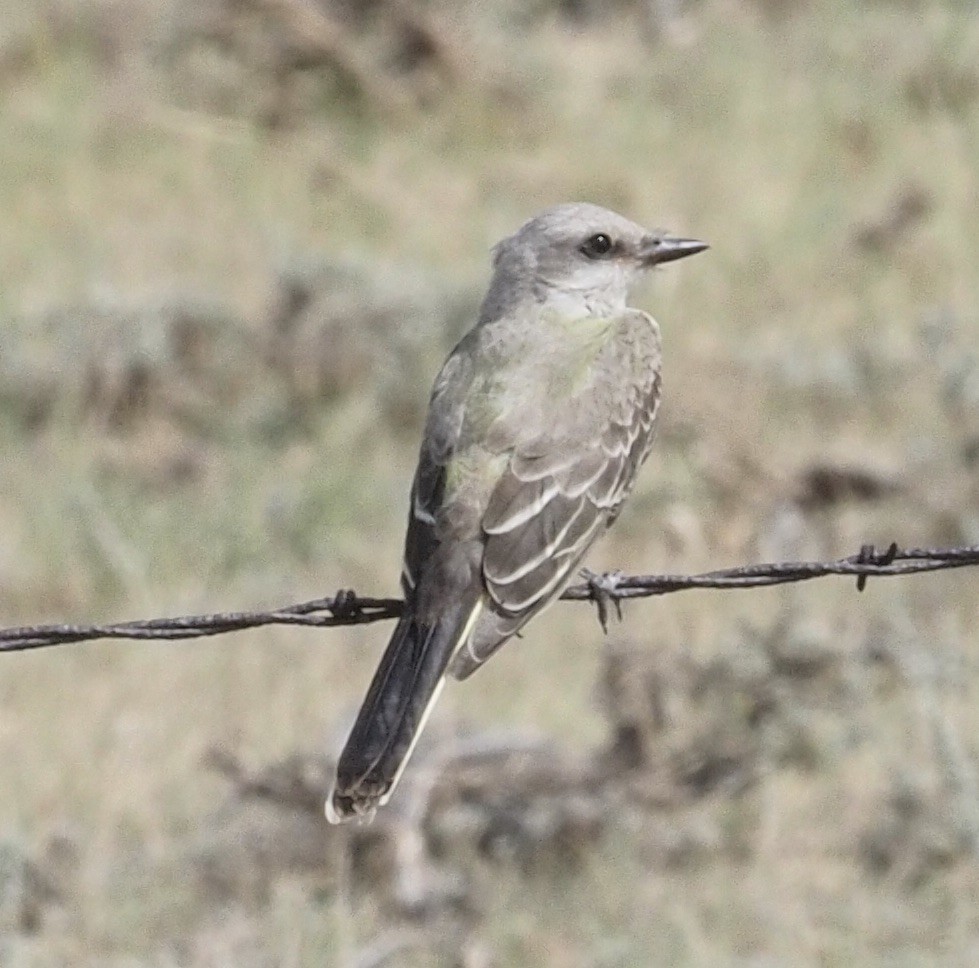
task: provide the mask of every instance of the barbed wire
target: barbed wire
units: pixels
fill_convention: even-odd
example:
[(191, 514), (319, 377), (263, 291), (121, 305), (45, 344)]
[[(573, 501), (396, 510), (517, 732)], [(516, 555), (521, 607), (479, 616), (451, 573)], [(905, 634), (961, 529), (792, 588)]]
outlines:
[[(882, 552), (866, 544), (857, 555), (828, 562), (787, 562), (747, 565), (692, 575), (624, 575), (618, 572), (599, 573), (583, 572), (585, 582), (567, 588), (560, 600), (595, 603), (603, 629), (607, 627), (610, 604), (619, 609), (623, 600), (651, 597), (691, 589), (737, 589), (762, 587), (798, 582), (831, 575), (856, 576), (858, 590), (863, 590), (869, 577), (899, 576), (979, 565), (979, 546), (944, 549), (900, 549), (894, 544)], [(0, 629), (0, 652), (15, 652), (101, 639), (163, 640), (170, 641), (210, 636), (271, 625), (290, 625), (322, 628), (365, 624), (399, 617), (405, 604), (401, 599), (361, 597), (351, 590), (342, 590), (330, 598), (321, 598), (269, 611), (232, 612), (133, 621), (114, 624), (52, 624)]]

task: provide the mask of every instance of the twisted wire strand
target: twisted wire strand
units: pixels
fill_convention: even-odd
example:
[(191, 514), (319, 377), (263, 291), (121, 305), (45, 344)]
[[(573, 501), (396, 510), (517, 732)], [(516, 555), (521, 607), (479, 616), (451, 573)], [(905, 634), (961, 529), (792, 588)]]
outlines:
[[(894, 544), (881, 553), (868, 544), (856, 555), (828, 562), (789, 562), (754, 564), (690, 575), (626, 575), (616, 572), (600, 574), (585, 572), (585, 582), (568, 587), (561, 600), (593, 602), (597, 607), (601, 624), (607, 628), (609, 604), (619, 607), (622, 600), (651, 597), (692, 589), (744, 589), (798, 582), (831, 575), (856, 576), (858, 590), (862, 590), (868, 578), (899, 576), (979, 565), (979, 546), (944, 549), (901, 549)], [(404, 605), (401, 599), (361, 597), (351, 590), (342, 590), (332, 597), (320, 598), (268, 611), (226, 612), (182, 617), (149, 619), (110, 624), (49, 624), (0, 629), (0, 652), (14, 652), (103, 639), (154, 640), (171, 641), (210, 636), (271, 625), (291, 625), (324, 628), (365, 624), (398, 618)]]

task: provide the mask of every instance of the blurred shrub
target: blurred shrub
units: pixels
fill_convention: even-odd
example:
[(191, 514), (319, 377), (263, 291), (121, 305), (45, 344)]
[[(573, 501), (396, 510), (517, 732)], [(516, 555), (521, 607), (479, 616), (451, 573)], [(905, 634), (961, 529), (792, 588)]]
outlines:
[(427, 404), (428, 386), (443, 355), (474, 319), (479, 299), (475, 290), (452, 288), (408, 269), (366, 262), (321, 260), (291, 265), (280, 271), (264, 318), (251, 322), (212, 302), (183, 295), (143, 304), (103, 300), (10, 321), (9, 347), (0, 360), (0, 408), (28, 431), (56, 419), (72, 424), (94, 423), (116, 433), (138, 428), (149, 420), (164, 419), (195, 435), (220, 435), (230, 428), (285, 437), (302, 432), (316, 414), (350, 395), (373, 397), (382, 423), (395, 428), (416, 427)]

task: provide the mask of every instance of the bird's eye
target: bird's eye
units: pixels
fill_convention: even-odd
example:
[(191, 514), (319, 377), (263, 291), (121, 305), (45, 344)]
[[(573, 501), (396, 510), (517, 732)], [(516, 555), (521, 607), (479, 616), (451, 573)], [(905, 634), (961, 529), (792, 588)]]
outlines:
[(609, 254), (613, 247), (613, 242), (609, 235), (602, 233), (598, 233), (587, 238), (581, 246), (580, 250), (586, 256), (592, 259), (596, 259), (601, 258)]

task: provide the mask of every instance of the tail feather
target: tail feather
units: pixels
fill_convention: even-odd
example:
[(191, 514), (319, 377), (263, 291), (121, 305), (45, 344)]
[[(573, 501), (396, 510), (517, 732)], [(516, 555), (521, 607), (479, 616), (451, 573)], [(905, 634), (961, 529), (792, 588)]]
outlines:
[(469, 635), (480, 608), (479, 601), (450, 608), (432, 624), (421, 623), (410, 611), (401, 618), (386, 649), (338, 762), (336, 780), (326, 804), (326, 815), (334, 824), (356, 817), (369, 817), (390, 798), (445, 680), (447, 669), (453, 657)]

